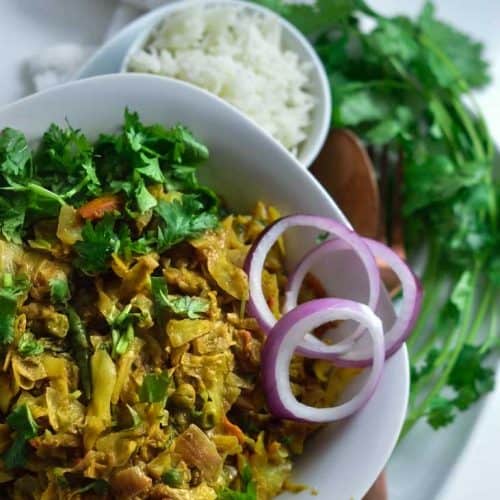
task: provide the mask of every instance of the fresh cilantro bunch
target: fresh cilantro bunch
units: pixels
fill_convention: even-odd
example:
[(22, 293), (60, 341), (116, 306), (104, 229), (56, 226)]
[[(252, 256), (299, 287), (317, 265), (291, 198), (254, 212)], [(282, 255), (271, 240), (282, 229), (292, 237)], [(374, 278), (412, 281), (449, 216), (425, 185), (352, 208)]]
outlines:
[[(426, 2), (418, 18), (382, 16), (361, 0), (319, 0), (313, 7), (290, 5), (280, 0), (258, 0), (286, 17), (311, 38), (328, 74), (333, 102), (332, 126), (352, 128), (369, 146), (402, 155), (404, 159), (403, 187), (404, 197), (403, 211), (406, 245), (411, 255), (421, 249), (423, 240), (428, 253), (426, 268), (423, 274), (424, 298), (421, 316), (408, 343), (412, 365), (412, 383), (410, 405), (404, 435), (423, 416), (434, 428), (446, 425), (493, 387), (493, 374), (487, 366), (488, 356), (498, 344), (498, 307), (500, 280), (500, 226), (497, 207), (500, 200), (500, 187), (494, 175), (495, 153), (491, 134), (470, 92), (489, 83), (488, 64), (484, 59), (482, 45), (437, 18), (433, 2)], [(393, 171), (388, 171), (389, 185), (397, 181)], [(367, 18), (373, 27), (364, 30)]]

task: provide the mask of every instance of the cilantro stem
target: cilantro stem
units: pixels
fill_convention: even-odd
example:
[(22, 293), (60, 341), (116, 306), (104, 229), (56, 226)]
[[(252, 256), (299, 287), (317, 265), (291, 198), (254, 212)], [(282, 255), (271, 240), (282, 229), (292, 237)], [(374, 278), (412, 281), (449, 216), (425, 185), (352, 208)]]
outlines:
[[(488, 142), (485, 150), (468, 112), (464, 107), (461, 101), (454, 98), (451, 101), (455, 111), (460, 119), (465, 130), (468, 134), (472, 142), (473, 146), (478, 158), (484, 161), (492, 147)], [(469, 86), (452, 60), (446, 56), (444, 52), (424, 34), (420, 34), (419, 39), (421, 43), (436, 55), (444, 65), (448, 67), (454, 74), (457, 79), (457, 84), (464, 93), (470, 94), (470, 90)], [(484, 118), (481, 123), (484, 124)], [(485, 134), (487, 135), (489, 139), (489, 134)]]
[(379, 19), (382, 17), (362, 0), (357, 0), (357, 6), (361, 12), (362, 12), (369, 16)]
[(431, 243), (429, 254), (424, 274), (422, 279), (424, 294), (423, 302), (421, 312), (411, 335), (407, 342), (407, 346), (410, 352), (427, 324), (429, 315), (433, 310), (435, 303), (435, 299), (440, 286), (438, 281), (435, 278), (437, 273), (439, 258), (439, 246), (435, 243)]
[(431, 52), (432, 52), (440, 59), (444, 66), (445, 66), (453, 72), (456, 78), (456, 82), (463, 92), (466, 93), (470, 91), (469, 87), (467, 83), (464, 79), (454, 63), (441, 49), (441, 48), (431, 41), (431, 39), (421, 32), (419, 36), (419, 41)]
[(476, 154), (478, 159), (481, 161), (486, 161), (486, 153), (480, 140), (474, 125), (470, 117), (469, 113), (464, 107), (461, 101), (456, 98), (452, 100), (452, 104), (455, 111), (461, 120), (463, 126), (465, 130), (468, 134), (470, 138)]
[(477, 314), (471, 327), (467, 339), (466, 343), (472, 343), (476, 337), (479, 330), (483, 323), (486, 314), (493, 298), (493, 284), (489, 283), (485, 292), (482, 297)]
[(79, 183), (70, 190), (66, 192), (63, 196), (64, 199), (68, 199), (73, 197), (74, 196), (79, 192), (87, 185), (90, 180), (89, 176), (87, 174)]
[(499, 310), (497, 306), (492, 308), (491, 315), (489, 331), (483, 344), (480, 349), (480, 354), (485, 354), (498, 340), (499, 333), (497, 330), (497, 326)]
[[(471, 290), (467, 298), (466, 304), (461, 313), (457, 328), (455, 329), (458, 333), (456, 344), (450, 354), (446, 353), (447, 356), (441, 355), (439, 361), (436, 361), (436, 368), (444, 363), (443, 371), (426, 396), (415, 409), (411, 411), (404, 425), (399, 440), (403, 439), (408, 433), (416, 422), (423, 416), (430, 403), (438, 395), (445, 385), (452, 370), (459, 356), (467, 337), (468, 327), (471, 319), (474, 302), (474, 292), (478, 283), (482, 261), (477, 261), (474, 267)], [(424, 381), (428, 377), (424, 377), (411, 389), (417, 394), (420, 390), (415, 390), (417, 386), (421, 386)]]
[(418, 94), (422, 95), (422, 90), (420, 86), (410, 74), (406, 70), (395, 57), (389, 57), (389, 61), (392, 65), (396, 71), (402, 78), (410, 83), (410, 88), (413, 88)]
[(339, 86), (339, 90), (346, 90), (350, 91), (363, 90), (369, 88), (388, 88), (406, 90), (411, 90), (414, 88), (410, 85), (396, 80), (374, 80), (367, 82), (355, 82), (343, 84)]
[[(420, 315), (410, 337), (407, 342), (407, 346), (410, 351), (411, 352), (417, 342), (428, 324), (430, 316), (435, 312), (436, 306), (436, 300), (442, 288), (442, 284), (436, 280), (435, 281), (425, 286), (424, 287), (424, 298)], [(416, 354), (412, 355), (412, 361), (421, 357), (421, 351), (426, 351), (429, 343), (433, 343), (434, 339), (429, 339), (423, 347)]]
[(58, 202), (59, 204), (64, 205), (65, 203), (62, 197), (38, 184), (32, 183), (28, 183), (26, 186), (26, 190), (37, 194), (44, 197)]

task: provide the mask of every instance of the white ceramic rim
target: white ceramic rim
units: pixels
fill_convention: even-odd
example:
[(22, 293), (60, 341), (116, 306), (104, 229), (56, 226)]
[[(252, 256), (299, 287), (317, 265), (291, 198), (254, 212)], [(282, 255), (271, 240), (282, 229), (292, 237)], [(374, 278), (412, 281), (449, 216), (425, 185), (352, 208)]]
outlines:
[(311, 44), (303, 34), (293, 25), (285, 19), (266, 7), (255, 4), (242, 0), (176, 0), (171, 3), (155, 9), (148, 14), (154, 22), (152, 26), (143, 29), (128, 49), (120, 66), (120, 72), (128, 73), (127, 69), (131, 56), (144, 45), (151, 34), (168, 15), (200, 4), (205, 5), (217, 5), (224, 4), (233, 5), (276, 18), (283, 28), (306, 52), (308, 60), (312, 65), (312, 69), (319, 84), (319, 94), (313, 94), (316, 100), (313, 121), (310, 128), (316, 128), (316, 134), (309, 134), (306, 140), (302, 143), (297, 158), (302, 166), (309, 168), (318, 155), (324, 144), (330, 128), (332, 108), (332, 102), (329, 82), (323, 65)]

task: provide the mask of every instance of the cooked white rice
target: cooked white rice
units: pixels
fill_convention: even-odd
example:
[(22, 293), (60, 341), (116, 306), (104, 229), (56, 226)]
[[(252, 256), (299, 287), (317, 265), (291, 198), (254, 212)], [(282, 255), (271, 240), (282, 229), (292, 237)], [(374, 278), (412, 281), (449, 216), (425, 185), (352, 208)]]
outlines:
[(150, 37), (144, 48), (133, 55), (128, 66), (128, 71), (153, 73), (172, 77), (192, 83), (219, 96), (241, 110), (295, 154), (306, 137), (315, 100), (308, 89), (308, 78), (311, 68), (310, 64), (299, 60), (297, 54), (282, 47), (282, 28), (275, 16), (262, 15), (232, 6), (214, 6), (195, 6), (177, 12), (165, 19)]

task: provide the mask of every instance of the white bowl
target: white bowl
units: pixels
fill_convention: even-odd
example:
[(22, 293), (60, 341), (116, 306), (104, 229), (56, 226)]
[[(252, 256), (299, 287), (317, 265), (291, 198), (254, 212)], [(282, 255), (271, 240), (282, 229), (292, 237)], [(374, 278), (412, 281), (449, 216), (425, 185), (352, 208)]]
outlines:
[(265, 7), (239, 0), (185, 0), (174, 2), (157, 9), (152, 13), (146, 14), (149, 18), (148, 27), (141, 32), (130, 46), (121, 64), (120, 71), (126, 73), (132, 55), (145, 46), (151, 34), (164, 19), (175, 12), (200, 4), (207, 5), (219, 5), (224, 4), (238, 6), (246, 10), (277, 18), (283, 29), (283, 43), (286, 48), (298, 54), (301, 60), (311, 63), (309, 88), (316, 101), (311, 118), (311, 124), (308, 131), (308, 138), (299, 146), (298, 159), (303, 166), (308, 169), (319, 153), (324, 143), (330, 127), (331, 119), (331, 97), (329, 84), (324, 67), (310, 43), (294, 26), (280, 16)]
[[(9, 126), (23, 130), (31, 141), (39, 138), (52, 122), (63, 124), (67, 121), (93, 138), (102, 132), (111, 132), (121, 124), (125, 107), (137, 111), (145, 122), (160, 122), (167, 125), (185, 123), (210, 149), (210, 161), (200, 170), (201, 178), (223, 196), (232, 209), (245, 211), (250, 209), (258, 199), (273, 203), (285, 214), (294, 212), (324, 215), (347, 223), (345, 218), (325, 191), (291, 154), (235, 109), (216, 97), (191, 85), (170, 79), (146, 75), (125, 74), (104, 76), (75, 82), (31, 96), (0, 110), (0, 129)], [(386, 363), (382, 379), (374, 395), (361, 412), (339, 424), (326, 426), (310, 441), (304, 455), (297, 462), (293, 479), (319, 489), (318, 499), (339, 500), (360, 499), (386, 463), (394, 447), (404, 419), (409, 391), (409, 376), (407, 352), (404, 347)], [(337, 293), (343, 291), (354, 298), (365, 299), (366, 278), (344, 272), (350, 267), (347, 260), (342, 266), (344, 270), (325, 266), (319, 270), (329, 285), (335, 284)], [(302, 231), (288, 239), (287, 246), (291, 262), (314, 244), (315, 234)], [(392, 320), (394, 312), (389, 301), (385, 299), (378, 313), (386, 323)], [(283, 500), (311, 499), (310, 494), (305, 492), (299, 495), (283, 494)], [(327, 280), (333, 272), (335, 280)]]

